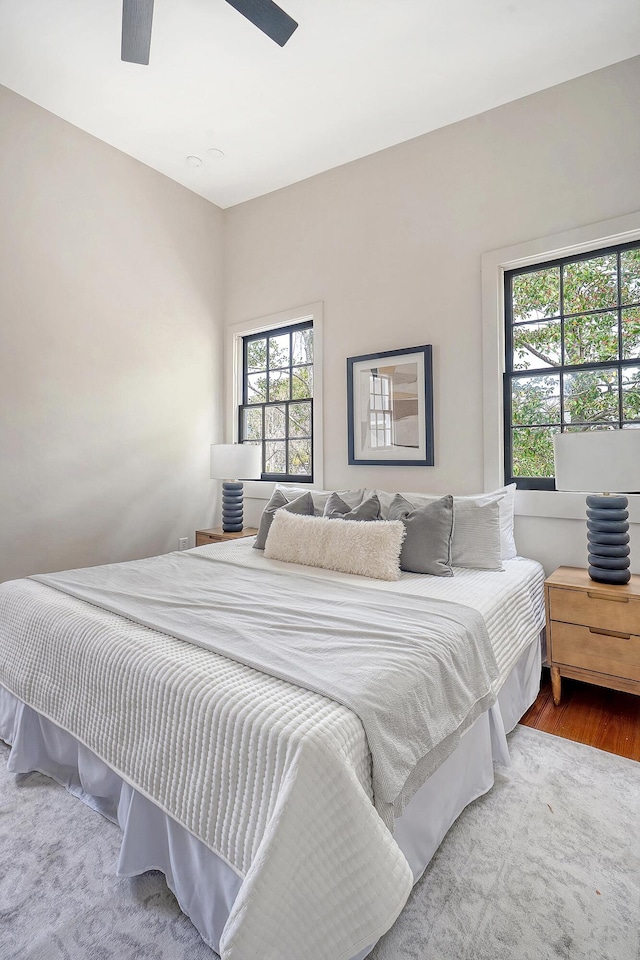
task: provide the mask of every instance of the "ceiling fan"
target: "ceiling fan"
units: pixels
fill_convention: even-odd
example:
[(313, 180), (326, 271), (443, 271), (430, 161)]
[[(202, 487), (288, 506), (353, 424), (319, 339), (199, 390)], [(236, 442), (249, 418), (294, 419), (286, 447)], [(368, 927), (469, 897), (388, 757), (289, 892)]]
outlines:
[[(122, 36), (121, 57), (123, 61), (147, 65), (149, 60), (154, 0), (123, 0)], [(234, 8), (280, 46), (284, 46), (297, 27), (297, 23), (272, 0), (225, 0)]]

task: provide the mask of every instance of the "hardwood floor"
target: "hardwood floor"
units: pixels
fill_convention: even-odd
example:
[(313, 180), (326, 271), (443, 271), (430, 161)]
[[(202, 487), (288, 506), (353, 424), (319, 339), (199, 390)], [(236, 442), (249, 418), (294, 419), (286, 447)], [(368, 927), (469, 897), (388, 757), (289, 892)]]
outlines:
[(542, 688), (535, 702), (520, 722), (525, 725), (568, 739), (584, 743), (621, 756), (640, 761), (640, 696), (609, 690), (605, 688), (562, 678), (562, 697), (559, 707), (554, 706), (552, 697), (549, 670), (544, 668)]

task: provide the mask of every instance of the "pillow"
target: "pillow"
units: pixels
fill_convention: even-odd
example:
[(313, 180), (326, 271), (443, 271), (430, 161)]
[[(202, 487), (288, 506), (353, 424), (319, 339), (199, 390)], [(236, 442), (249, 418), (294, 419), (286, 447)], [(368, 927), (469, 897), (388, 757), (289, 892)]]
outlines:
[(313, 515), (314, 509), (312, 497), (308, 491), (290, 502), (280, 490), (275, 490), (261, 516), (259, 529), (253, 547), (257, 549), (264, 550), (274, 516), (279, 509), (283, 509), (295, 514)]
[(500, 496), (499, 503), (500, 521), (501, 555), (503, 560), (517, 557), (517, 550), (514, 535), (514, 513), (516, 484), (512, 483), (495, 491), (491, 494), (485, 495), (491, 497), (496, 496)]
[(389, 521), (400, 519), (406, 528), (406, 536), (402, 546), (400, 558), (400, 567), (404, 571), (437, 576), (453, 576), (451, 565), (451, 547), (453, 527), (453, 496), (448, 496), (415, 509), (402, 495), (396, 494), (390, 506), (388, 516)]
[(501, 559), (511, 559), (517, 556), (517, 551), (514, 536), (514, 512), (516, 484), (514, 483), (488, 493), (458, 497), (454, 497), (454, 514), (459, 501), (473, 501), (480, 506), (497, 500), (499, 509), (499, 517), (501, 552)]
[(328, 499), (324, 509), (323, 516), (332, 519), (337, 519), (361, 521), (371, 521), (380, 519), (380, 503), (378, 498), (375, 494), (363, 501), (357, 506), (351, 509), (347, 503), (335, 492), (332, 492)]
[(481, 503), (472, 498), (454, 498), (454, 533), (452, 539), (452, 565), (476, 569), (503, 570), (500, 534), (500, 513), (498, 500), (490, 500), (485, 503)]
[[(314, 512), (316, 516), (322, 516), (327, 502), (333, 491), (317, 490), (308, 490), (303, 487), (292, 487), (276, 484), (276, 490), (281, 491), (289, 502), (306, 492), (311, 494), (314, 505)], [(342, 490), (336, 491), (344, 502), (348, 505), (350, 509), (358, 505), (362, 502), (364, 495), (364, 489), (358, 489), (354, 490)]]
[[(454, 529), (452, 541), (453, 549), (453, 564), (457, 566), (456, 555), (459, 550), (466, 553), (466, 545), (463, 534), (457, 521), (457, 511), (460, 503), (473, 501), (480, 506), (490, 502), (497, 501), (499, 506), (500, 520), (500, 545), (502, 559), (510, 559), (517, 556), (513, 527), (514, 523), (514, 505), (516, 484), (511, 484), (488, 493), (463, 496), (454, 496)], [(419, 493), (403, 493), (404, 498), (415, 507), (419, 507), (435, 500), (440, 499), (442, 495)], [(386, 519), (395, 494), (384, 491), (365, 490), (365, 496), (376, 493), (380, 499), (381, 507), (381, 516)]]
[(322, 517), (300, 516), (279, 509), (274, 516), (265, 549), (264, 557), (388, 581), (398, 580), (400, 575), (399, 557), (405, 533), (404, 524), (399, 521), (374, 521), (366, 523), (339, 520)]

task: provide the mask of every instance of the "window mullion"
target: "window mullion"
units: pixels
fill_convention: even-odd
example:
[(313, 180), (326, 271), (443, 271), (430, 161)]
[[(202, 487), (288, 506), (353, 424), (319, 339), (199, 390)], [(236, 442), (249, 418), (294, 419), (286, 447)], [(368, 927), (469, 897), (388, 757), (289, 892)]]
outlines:
[(618, 329), (618, 403), (619, 427), (622, 428), (623, 424), (623, 381), (622, 377), (623, 369), (622, 363), (623, 355), (622, 316), (622, 264), (621, 251), (617, 250), (617, 307)]
[(560, 358), (559, 381), (560, 421), (560, 433), (564, 432), (565, 426), (564, 403), (564, 380), (565, 358), (565, 322), (564, 299), (564, 267), (560, 265), (559, 272), (559, 288), (560, 310)]
[(290, 408), (290, 402), (293, 396), (293, 378), (292, 374), (293, 358), (293, 333), (289, 330), (289, 401), (285, 406), (285, 440), (286, 472), (288, 476), (290, 473), (290, 422), (289, 418)]
[(266, 392), (265, 394), (267, 403), (270, 401), (270, 347), (271, 337), (269, 334), (266, 338), (266, 355), (265, 359), (266, 375)]
[(512, 274), (505, 274), (505, 281), (505, 371), (503, 379), (503, 393), (504, 453), (505, 475), (510, 478), (514, 475), (512, 454), (513, 446), (512, 402), (513, 340), (513, 311), (512, 307), (513, 301)]
[(242, 381), (242, 403), (246, 404), (248, 400), (248, 342), (245, 338), (243, 341), (243, 358)]

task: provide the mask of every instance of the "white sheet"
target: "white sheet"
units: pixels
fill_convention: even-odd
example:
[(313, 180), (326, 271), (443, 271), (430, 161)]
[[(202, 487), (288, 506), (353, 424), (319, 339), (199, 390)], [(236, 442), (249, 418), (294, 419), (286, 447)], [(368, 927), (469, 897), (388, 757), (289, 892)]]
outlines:
[[(527, 558), (517, 557), (503, 562), (504, 571), (473, 570), (459, 567), (454, 568), (454, 577), (438, 577), (402, 572), (399, 580), (394, 582), (381, 581), (359, 576), (348, 576), (348, 581), (376, 591), (411, 594), (445, 600), (467, 605), (478, 611), (484, 618), (500, 673), (496, 686), (499, 690), (510, 671), (536, 630), (541, 630), (545, 622), (544, 593), (544, 570), (538, 562)], [(346, 574), (268, 559), (262, 551), (253, 549), (254, 536), (224, 543), (210, 544), (193, 551), (213, 556), (224, 556), (236, 564), (258, 569), (268, 569), (286, 576), (289, 571), (318, 579), (345, 580)]]

